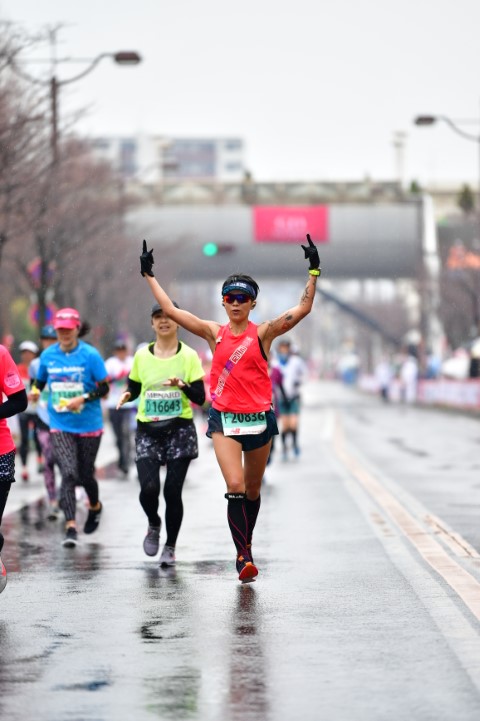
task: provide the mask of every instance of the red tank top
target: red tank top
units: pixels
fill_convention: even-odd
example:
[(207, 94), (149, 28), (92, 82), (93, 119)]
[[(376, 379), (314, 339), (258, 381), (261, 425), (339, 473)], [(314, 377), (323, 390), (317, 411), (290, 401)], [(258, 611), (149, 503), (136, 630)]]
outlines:
[[(24, 389), (25, 387), (21, 379), (19, 371), (8, 351), (3, 345), (0, 345), (0, 402), (2, 402), (3, 396), (9, 396)], [(16, 449), (13, 441), (11, 432), (6, 419), (0, 419), (0, 455), (3, 455)]]
[(231, 332), (228, 324), (220, 328), (216, 341), (216, 346), (212, 361), (210, 386), (213, 408), (220, 411), (247, 412), (267, 411), (271, 408), (272, 398), (272, 391), (267, 362), (261, 353), (258, 336), (257, 326), (250, 321), (244, 333), (235, 337)]

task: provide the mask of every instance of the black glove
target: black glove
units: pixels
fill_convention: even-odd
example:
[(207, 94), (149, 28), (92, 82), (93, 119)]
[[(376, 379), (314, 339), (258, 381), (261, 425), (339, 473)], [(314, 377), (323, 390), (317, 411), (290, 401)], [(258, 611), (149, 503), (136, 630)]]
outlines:
[(149, 275), (147, 276), (155, 277), (152, 268), (154, 263), (153, 254), (153, 249), (147, 251), (147, 245), (146, 240), (143, 240), (143, 250), (140, 256), (140, 271), (142, 276)]
[(316, 247), (311, 239), (309, 234), (307, 234), (306, 237), (308, 241), (309, 245), (307, 246), (302, 245), (305, 255), (305, 259), (308, 259), (310, 263), (309, 270), (315, 270), (320, 269), (320, 260), (318, 252)]

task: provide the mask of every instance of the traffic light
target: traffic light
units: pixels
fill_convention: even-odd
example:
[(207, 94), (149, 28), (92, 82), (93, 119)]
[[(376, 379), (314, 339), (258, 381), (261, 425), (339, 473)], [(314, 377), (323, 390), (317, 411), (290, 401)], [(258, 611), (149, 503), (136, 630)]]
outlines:
[(234, 250), (234, 246), (230, 244), (220, 243), (216, 243), (212, 241), (204, 244), (202, 248), (202, 252), (204, 256), (209, 257), (213, 257), (219, 254), (229, 253)]
[(218, 246), (216, 243), (212, 242), (208, 242), (203, 245), (203, 247), (202, 251), (205, 256), (210, 257), (217, 255), (218, 251)]

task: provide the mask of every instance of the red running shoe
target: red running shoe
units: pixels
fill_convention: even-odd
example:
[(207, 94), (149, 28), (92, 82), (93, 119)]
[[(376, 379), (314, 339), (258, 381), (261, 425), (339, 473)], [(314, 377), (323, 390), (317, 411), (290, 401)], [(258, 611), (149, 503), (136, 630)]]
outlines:
[(239, 575), (239, 580), (244, 581), (253, 580), (258, 574), (258, 570), (252, 561), (241, 555), (237, 557), (236, 564), (237, 571)]

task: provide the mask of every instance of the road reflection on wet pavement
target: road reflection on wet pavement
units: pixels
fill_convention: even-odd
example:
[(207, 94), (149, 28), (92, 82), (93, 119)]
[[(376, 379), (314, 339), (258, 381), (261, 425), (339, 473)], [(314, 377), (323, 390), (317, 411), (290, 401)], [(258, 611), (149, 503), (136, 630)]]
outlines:
[[(191, 464), (184, 493), (185, 516), (177, 548), (177, 568), (165, 569), (143, 554), (142, 544), (147, 524), (138, 501), (138, 486), (133, 471), (129, 480), (116, 479), (113, 468), (104, 473), (99, 487), (104, 510), (98, 531), (89, 537), (80, 532), (78, 548), (62, 548), (63, 523), (46, 519), (45, 503), (38, 501), (7, 516), (2, 528), (7, 540), (2, 556), (10, 574), (7, 588), (0, 598), (0, 718), (10, 721), (148, 721), (152, 719), (218, 721), (377, 721), (478, 720), (479, 693), (467, 663), (460, 663), (434, 612), (438, 608), (458, 637), (463, 635), (477, 654), (475, 635), (467, 636), (464, 608), (407, 547), (397, 530), (383, 517), (381, 526), (371, 521), (379, 509), (357, 489), (319, 433), (325, 418), (320, 402), (303, 412), (302, 458), (283, 465), (279, 458), (269, 467), (254, 545), (260, 575), (254, 583), (238, 584), (234, 552), (227, 525), (224, 489), (209, 441), (202, 439), (200, 459)], [(79, 529), (86, 518), (85, 501), (78, 501)]]

